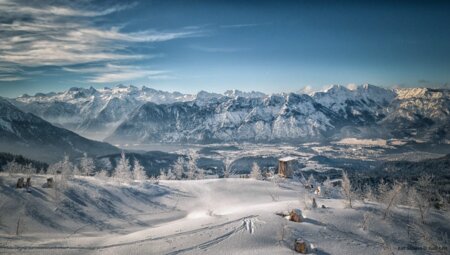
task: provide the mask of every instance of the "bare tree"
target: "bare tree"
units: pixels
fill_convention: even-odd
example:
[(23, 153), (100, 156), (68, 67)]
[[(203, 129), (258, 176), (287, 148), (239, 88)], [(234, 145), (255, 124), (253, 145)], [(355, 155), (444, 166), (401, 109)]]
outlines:
[(224, 178), (229, 178), (231, 174), (231, 168), (233, 161), (231, 158), (227, 157), (224, 160)]
[(346, 172), (344, 171), (343, 170), (342, 174), (341, 191), (345, 198), (347, 199), (349, 207), (352, 208), (352, 198), (353, 196), (351, 188), (352, 189), (351, 183)]
[(250, 174), (251, 178), (258, 180), (261, 180), (262, 178), (261, 170), (260, 169), (257, 163), (255, 162), (253, 162), (252, 169)]
[(383, 219), (386, 219), (389, 214), (391, 209), (396, 205), (400, 197), (400, 193), (402, 189), (403, 185), (403, 184), (396, 182), (391, 190), (386, 193), (386, 197), (382, 200), (386, 201), (386, 207), (384, 212)]

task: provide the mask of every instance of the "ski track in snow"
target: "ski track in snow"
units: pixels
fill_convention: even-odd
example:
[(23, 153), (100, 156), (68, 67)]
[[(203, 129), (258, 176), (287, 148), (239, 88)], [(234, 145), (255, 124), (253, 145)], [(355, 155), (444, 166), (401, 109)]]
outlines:
[(259, 216), (257, 215), (251, 215), (234, 220), (225, 222), (220, 224), (196, 229), (192, 230), (169, 235), (157, 237), (153, 237), (139, 240), (121, 243), (117, 243), (108, 245), (96, 246), (87, 246), (83, 247), (75, 246), (10, 246), (0, 245), (0, 249), (11, 250), (99, 250), (119, 247), (139, 244), (142, 243), (156, 241), (173, 238), (200, 233), (207, 230), (219, 229), (228, 225), (233, 224), (239, 222), (244, 222), (232, 230), (220, 236), (194, 246), (182, 249), (183, 250), (174, 251), (167, 254), (177, 254), (188, 251), (196, 249), (205, 249), (221, 242), (230, 237), (236, 233), (241, 231), (245, 229), (252, 233), (253, 233), (253, 219)]

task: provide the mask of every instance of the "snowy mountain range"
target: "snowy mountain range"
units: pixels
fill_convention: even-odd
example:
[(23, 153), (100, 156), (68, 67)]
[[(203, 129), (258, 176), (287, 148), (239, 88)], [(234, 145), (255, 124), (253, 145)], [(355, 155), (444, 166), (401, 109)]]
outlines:
[(348, 137), (375, 138), (411, 138), (442, 143), (448, 143), (450, 139), (450, 92), (444, 89), (414, 88), (388, 89), (366, 84), (352, 89), (343, 86), (335, 85), (323, 91), (306, 94), (296, 93), (287, 93), (267, 95), (260, 92), (245, 92), (230, 90), (220, 94), (202, 91), (194, 95), (175, 92), (165, 92), (145, 87), (119, 86), (113, 88), (93, 89), (73, 88), (64, 92), (21, 96), (10, 101), (24, 111), (30, 112), (48, 121), (88, 137), (92, 137), (114, 143), (129, 142), (143, 143), (154, 142), (187, 142), (204, 143), (230, 141), (269, 142), (318, 141)]

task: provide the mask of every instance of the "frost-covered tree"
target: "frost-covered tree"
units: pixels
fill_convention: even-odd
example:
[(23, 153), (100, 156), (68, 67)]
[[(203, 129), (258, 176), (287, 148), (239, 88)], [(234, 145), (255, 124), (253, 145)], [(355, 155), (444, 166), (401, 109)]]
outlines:
[(11, 160), (13, 161), (8, 162), (4, 168), (4, 171), (8, 173), (9, 173), (10, 177), (12, 174), (19, 173), (21, 170), (22, 166), (15, 161), (15, 159)]
[(81, 175), (86, 175), (88, 176), (94, 173), (95, 167), (94, 161), (92, 158), (88, 157), (86, 153), (84, 153), (82, 158), (81, 158), (79, 170), (80, 170)]
[(24, 174), (28, 177), (30, 177), (35, 174), (37, 170), (36, 169), (31, 163), (24, 165), (23, 168), (23, 174)]
[(196, 151), (194, 150), (189, 150), (188, 152), (188, 156), (189, 160), (187, 166), (187, 179), (191, 180), (193, 179), (197, 169), (197, 165), (198, 155)]
[(70, 162), (69, 157), (70, 156), (65, 155), (63, 159), (63, 160), (60, 161), (50, 165), (47, 170), (47, 174), (52, 175), (53, 175), (54, 185), (53, 183), (54, 193), (54, 199), (57, 204), (60, 202), (62, 191), (67, 188), (68, 184), (68, 180), (73, 174), (74, 169), (74, 165)]
[(351, 188), (352, 189), (351, 183), (346, 172), (344, 171), (343, 170), (342, 174), (341, 191), (345, 198), (347, 199), (349, 207), (352, 208), (352, 198), (353, 196)]
[(205, 170), (200, 168), (198, 169), (197, 170), (196, 175), (196, 179), (205, 179)]
[(172, 180), (176, 179), (176, 177), (173, 173), (171, 169), (168, 169), (167, 174), (167, 180)]
[(415, 187), (411, 187), (409, 192), (409, 196), (412, 205), (418, 208), (420, 214), (421, 222), (424, 224), (426, 221), (427, 216), (431, 207), (431, 200), (433, 192), (432, 189), (432, 183), (433, 177), (430, 175), (422, 175), (418, 180)]
[(95, 176), (100, 179), (104, 179), (103, 180), (108, 178), (109, 176), (108, 172), (104, 169), (102, 169), (98, 172), (97, 172)]
[(262, 176), (260, 168), (256, 162), (253, 162), (252, 167), (251, 173), (250, 174), (251, 178), (258, 180), (261, 180), (262, 178)]
[(63, 161), (61, 161), (60, 168), (59, 180), (61, 188), (63, 188), (63, 189), (67, 187), (67, 182), (73, 175), (74, 165), (70, 162), (69, 157), (68, 155), (65, 155)]
[(139, 160), (135, 159), (134, 158), (133, 173), (133, 179), (136, 180), (144, 180), (148, 179), (147, 175), (144, 168), (140, 163)]
[(164, 170), (160, 170), (159, 180), (168, 180), (168, 178), (166, 172)]
[(131, 167), (129, 163), (129, 161), (126, 157), (125, 153), (122, 151), (120, 160), (119, 161), (117, 164), (116, 168), (114, 170), (113, 177), (119, 181), (120, 182), (126, 182), (131, 180)]
[(384, 181), (384, 179), (381, 179), (380, 183), (378, 184), (377, 191), (377, 198), (379, 202), (385, 203), (386, 201), (386, 195), (390, 189), (389, 184)]
[(178, 180), (182, 179), (183, 174), (186, 163), (185, 159), (183, 157), (179, 157), (175, 163), (174, 164), (172, 168), (173, 170), (173, 174), (174, 174), (176, 179)]
[(322, 187), (322, 192), (325, 196), (329, 196), (332, 195), (332, 192), (334, 188), (333, 184), (328, 176), (327, 176), (326, 180), (323, 182)]

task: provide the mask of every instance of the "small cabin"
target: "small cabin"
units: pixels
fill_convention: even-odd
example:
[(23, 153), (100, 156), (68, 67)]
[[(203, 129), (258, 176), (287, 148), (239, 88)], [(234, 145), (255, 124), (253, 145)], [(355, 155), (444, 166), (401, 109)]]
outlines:
[(289, 156), (290, 157), (284, 157), (279, 159), (278, 170), (278, 175), (281, 177), (288, 178), (292, 178), (293, 176), (293, 164), (297, 159), (297, 158)]

